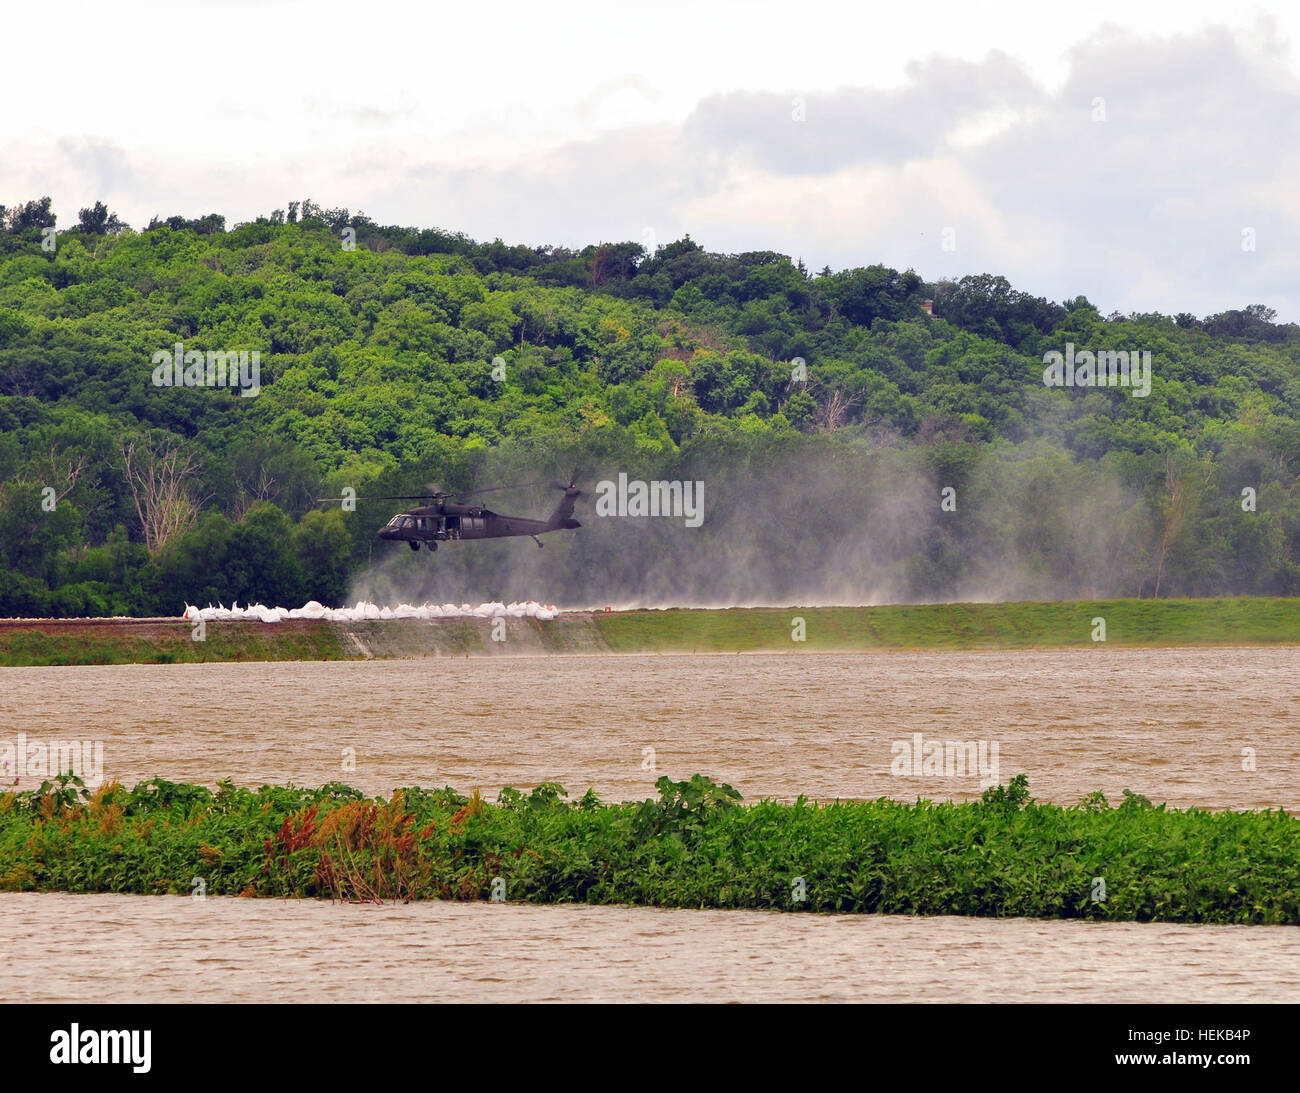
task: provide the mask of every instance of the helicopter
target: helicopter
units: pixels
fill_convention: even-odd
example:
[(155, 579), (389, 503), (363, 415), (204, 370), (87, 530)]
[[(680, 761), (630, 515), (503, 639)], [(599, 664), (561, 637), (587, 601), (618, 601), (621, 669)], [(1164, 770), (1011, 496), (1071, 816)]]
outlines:
[[(575, 529), (582, 526), (572, 515), (576, 501), (581, 494), (572, 480), (567, 486), (539, 482), (456, 492), (442, 491), (435, 486), (430, 493), (422, 495), (385, 495), (362, 498), (321, 498), (321, 502), (358, 501), (428, 501), (432, 503), (396, 514), (376, 532), (378, 537), (388, 541), (405, 541), (412, 551), (418, 551), (423, 543), (431, 551), (436, 551), (440, 542), (530, 535), (540, 548), (544, 545), (537, 536), (548, 532)], [(501, 515), (479, 505), (460, 503), (460, 499), (483, 493), (522, 488), (547, 484), (564, 491), (564, 497), (547, 520)]]

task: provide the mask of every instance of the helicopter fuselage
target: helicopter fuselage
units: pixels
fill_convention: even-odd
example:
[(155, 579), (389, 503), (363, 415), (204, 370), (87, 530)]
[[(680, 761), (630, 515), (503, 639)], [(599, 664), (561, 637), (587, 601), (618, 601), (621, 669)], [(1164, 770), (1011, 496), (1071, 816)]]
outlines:
[(415, 549), (422, 543), (428, 543), (433, 550), (438, 542), (520, 536), (537, 536), (547, 532), (577, 528), (582, 525), (572, 517), (574, 503), (581, 492), (571, 487), (554, 514), (547, 521), (499, 514), (483, 507), (452, 502), (442, 502), (416, 508), (394, 515), (377, 533), (382, 540), (405, 541)]

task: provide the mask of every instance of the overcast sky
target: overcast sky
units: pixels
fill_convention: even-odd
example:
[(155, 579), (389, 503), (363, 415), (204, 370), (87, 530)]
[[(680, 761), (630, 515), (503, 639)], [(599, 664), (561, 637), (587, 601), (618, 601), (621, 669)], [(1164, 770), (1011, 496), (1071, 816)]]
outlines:
[(1062, 7), (1033, 3), (901, 5), (683, 0), (464, 4), (249, 0), (119, 0), (118, 4), (53, 2), (5, 10), (0, 91), (0, 204), (51, 194), (64, 227), (97, 198), (139, 228), (153, 215), (224, 213), (230, 225), (304, 197), (394, 223), (457, 229), (481, 239), (577, 245), (609, 239), (664, 243), (688, 233), (711, 251), (781, 250), (818, 269), (885, 263), (930, 277), (1000, 272), (1019, 288), (1056, 299), (1085, 294), (1104, 310), (1210, 313), (1259, 301), (1300, 322), (1300, 4), (1096, 2)]

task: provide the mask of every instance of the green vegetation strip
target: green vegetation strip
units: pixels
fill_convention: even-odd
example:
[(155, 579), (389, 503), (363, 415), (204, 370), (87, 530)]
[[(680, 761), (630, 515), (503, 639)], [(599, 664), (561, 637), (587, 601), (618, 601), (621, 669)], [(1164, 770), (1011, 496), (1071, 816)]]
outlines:
[(606, 806), (590, 792), (573, 804), (558, 785), (545, 783), (526, 795), (506, 788), (496, 804), (444, 790), (405, 789), (373, 800), (339, 783), (316, 789), (265, 786), (256, 792), (221, 782), (216, 790), (153, 779), (129, 791), (112, 782), (91, 795), (67, 774), (35, 791), (0, 796), (0, 890), (157, 893), (380, 900), (442, 899), (768, 909), (1220, 923), (1300, 924), (1300, 822), (1284, 812), (1178, 812), (1129, 793), (1116, 809), (1095, 793), (1072, 809), (1033, 803), (1023, 774), (967, 804), (868, 802), (739, 805), (736, 791), (698, 775), (683, 783), (660, 778), (658, 800)]

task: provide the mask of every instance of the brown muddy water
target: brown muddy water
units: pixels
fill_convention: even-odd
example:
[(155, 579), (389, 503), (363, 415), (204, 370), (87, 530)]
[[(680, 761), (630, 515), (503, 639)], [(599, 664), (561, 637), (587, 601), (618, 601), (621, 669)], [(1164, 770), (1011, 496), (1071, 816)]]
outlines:
[[(704, 656), (650, 656), (0, 669), (0, 753), (22, 733), (30, 740), (87, 739), (103, 744), (104, 776), (129, 784), (158, 775), (176, 781), (317, 784), (340, 779), (374, 794), (404, 785), (498, 788), (559, 780), (575, 798), (592, 785), (606, 801), (651, 796), (655, 778), (704, 772), (733, 784), (747, 797), (971, 799), (981, 791), (979, 775), (891, 774), (891, 763), (912, 739), (997, 744), (999, 781), (1024, 771), (1037, 798), (1070, 804), (1096, 788), (1118, 801), (1125, 787), (1179, 807), (1300, 809), (1300, 648), (1244, 648)], [(1300, 927), (1227, 927), (445, 903), (375, 906), (259, 900), (0, 894), (0, 984), (7, 999), (22, 1001), (431, 1000), (894, 1001), (1300, 1001)]]
[(0, 935), (8, 941), (0, 964), (5, 1000), (53, 1002), (396, 1001), (628, 1001), (1300, 1002), (1300, 928), (1203, 926), (655, 909), (650, 908), (438, 903), (364, 906), (295, 901), (104, 895), (9, 894), (0, 897)]
[[(1179, 807), (1300, 809), (1300, 648), (1244, 648), (882, 653), (831, 655), (615, 656), (0, 669), (0, 750), (23, 732), (30, 739), (92, 739), (103, 743), (104, 776), (130, 785), (153, 776), (210, 784), (225, 776), (241, 784), (346, 782), (368, 792), (386, 794), (396, 786), (452, 786), (463, 792), (559, 781), (576, 798), (590, 786), (605, 800), (644, 799), (660, 774), (683, 779), (698, 771), (731, 783), (749, 800), (767, 797), (972, 799), (982, 790), (979, 773), (906, 764), (914, 743), (983, 743), (988, 770), (997, 744), (997, 781), (1024, 771), (1036, 798), (1069, 805), (1096, 788), (1116, 802), (1126, 788)], [(24, 777), (20, 789), (39, 784), (40, 777)]]

